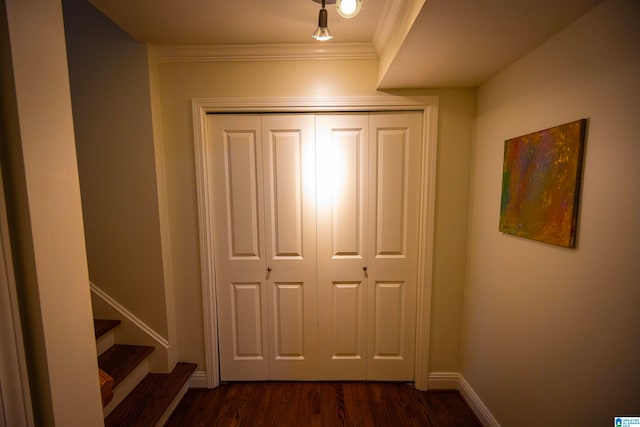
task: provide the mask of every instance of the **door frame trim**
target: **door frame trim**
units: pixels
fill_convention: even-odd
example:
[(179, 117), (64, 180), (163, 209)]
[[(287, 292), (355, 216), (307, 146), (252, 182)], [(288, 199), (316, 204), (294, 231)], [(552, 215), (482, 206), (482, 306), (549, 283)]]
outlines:
[(34, 421), (28, 371), (28, 363), (24, 346), (24, 340), (21, 322), (19, 298), (14, 268), (8, 215), (4, 187), (3, 171), (0, 166), (0, 350), (3, 354), (0, 358), (0, 426), (11, 425), (22, 425), (30, 427), (34, 426)]
[(423, 114), (421, 177), (419, 247), (418, 251), (416, 335), (414, 380), (416, 389), (427, 390), (430, 347), (431, 294), (433, 271), (433, 252), (435, 233), (435, 208), (438, 108), (438, 96), (386, 96), (343, 97), (229, 98), (192, 98), (192, 110), (200, 247), (201, 277), (203, 308), (203, 321), (205, 345), (205, 366), (207, 387), (214, 388), (220, 385), (217, 326), (213, 214), (211, 208), (211, 169), (208, 164), (209, 155), (206, 144), (207, 139), (206, 116), (211, 113), (334, 112), (419, 111)]

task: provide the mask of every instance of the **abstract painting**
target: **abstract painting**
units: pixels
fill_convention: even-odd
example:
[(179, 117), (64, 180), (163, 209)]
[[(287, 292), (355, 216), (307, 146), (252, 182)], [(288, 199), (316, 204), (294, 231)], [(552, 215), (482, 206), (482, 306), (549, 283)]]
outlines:
[(586, 125), (586, 118), (562, 125), (506, 140), (504, 150), (503, 176), (499, 230), (506, 233), (568, 248), (575, 248), (578, 207)]

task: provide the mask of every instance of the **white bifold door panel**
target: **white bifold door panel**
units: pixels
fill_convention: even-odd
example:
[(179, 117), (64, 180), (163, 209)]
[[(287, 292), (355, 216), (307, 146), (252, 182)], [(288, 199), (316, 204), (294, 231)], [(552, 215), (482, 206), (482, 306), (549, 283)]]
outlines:
[(368, 346), (367, 379), (404, 381), (413, 380), (415, 347), (417, 262), (419, 229), (422, 123), (422, 115), (418, 113), (390, 113), (386, 114), (371, 114), (370, 119), (369, 174), (368, 190), (369, 194), (368, 252), (367, 260), (368, 286)]
[(267, 310), (266, 268), (264, 228), (262, 148), (261, 116), (226, 116), (212, 115), (207, 118), (211, 142), (207, 147), (212, 158), (213, 190), (215, 196), (213, 208), (215, 243), (216, 281), (221, 369), (221, 379), (230, 378), (241, 380), (268, 379)]
[(267, 276), (267, 310), (269, 318), (269, 378), (283, 380), (310, 380), (316, 378), (315, 367), (317, 351), (316, 330), (316, 217), (315, 206), (314, 119), (312, 115), (267, 115), (262, 118), (265, 209), (265, 221)]
[(367, 306), (367, 281), (365, 270), (367, 263), (367, 239), (368, 195), (367, 187), (369, 118), (367, 114), (349, 115), (317, 115), (316, 122), (318, 173), (318, 201), (317, 206), (318, 254), (319, 374), (322, 379), (349, 380), (364, 380), (367, 376), (367, 339), (368, 329)]
[(216, 289), (221, 380), (413, 380), (415, 341), (417, 255), (422, 113), (226, 115), (216, 114), (207, 117), (207, 153), (212, 170), (208, 171), (213, 200)]

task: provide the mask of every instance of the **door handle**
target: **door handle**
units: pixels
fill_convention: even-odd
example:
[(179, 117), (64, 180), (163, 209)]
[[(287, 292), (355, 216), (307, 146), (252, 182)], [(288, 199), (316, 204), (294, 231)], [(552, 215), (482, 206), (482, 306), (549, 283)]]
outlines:
[(364, 276), (367, 277), (368, 277), (368, 270), (367, 266), (363, 266), (362, 269), (364, 273)]

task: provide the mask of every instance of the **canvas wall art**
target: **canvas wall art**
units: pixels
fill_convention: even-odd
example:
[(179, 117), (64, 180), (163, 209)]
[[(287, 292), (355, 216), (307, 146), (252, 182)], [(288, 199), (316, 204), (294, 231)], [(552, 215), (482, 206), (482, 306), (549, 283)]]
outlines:
[(587, 119), (582, 119), (562, 125), (506, 140), (504, 146), (503, 176), (499, 230), (505, 233), (570, 248), (575, 247), (579, 196), (586, 125)]

